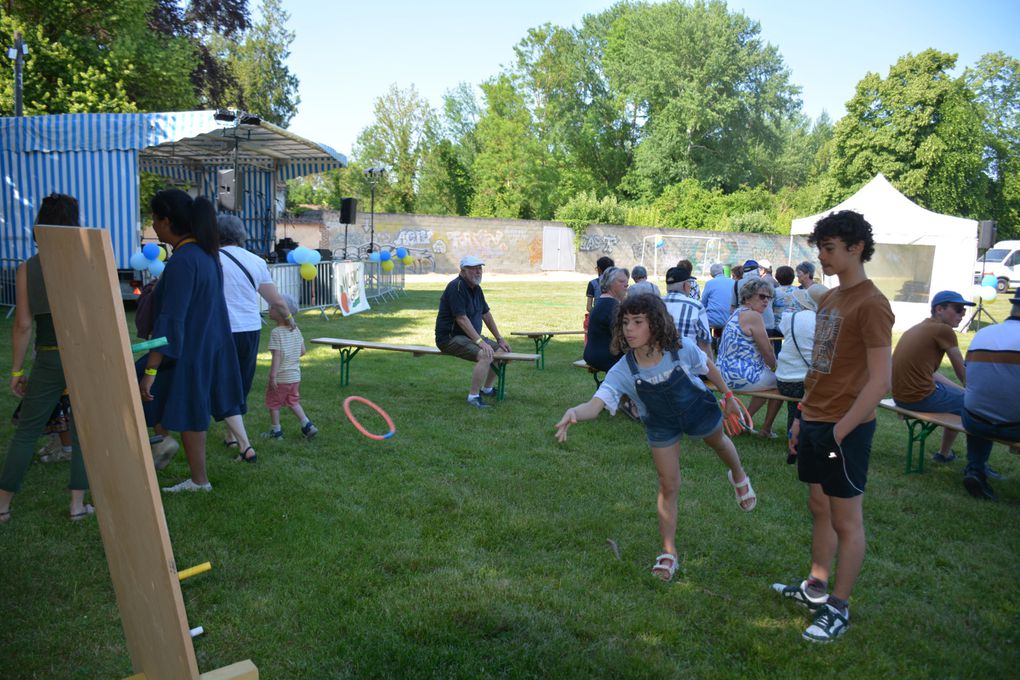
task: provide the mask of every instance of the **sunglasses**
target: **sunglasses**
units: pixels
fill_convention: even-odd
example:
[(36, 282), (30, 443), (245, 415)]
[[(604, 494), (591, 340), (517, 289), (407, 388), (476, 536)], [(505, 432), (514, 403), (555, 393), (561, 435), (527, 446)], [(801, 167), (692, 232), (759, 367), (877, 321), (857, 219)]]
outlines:
[(756, 296), (760, 299), (764, 301), (768, 301), (773, 299), (773, 296), (765, 294), (759, 294)]

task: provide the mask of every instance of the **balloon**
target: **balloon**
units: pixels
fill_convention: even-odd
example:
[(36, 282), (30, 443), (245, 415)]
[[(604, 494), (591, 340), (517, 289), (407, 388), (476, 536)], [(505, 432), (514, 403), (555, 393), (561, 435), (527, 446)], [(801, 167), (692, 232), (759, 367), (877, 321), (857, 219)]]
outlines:
[(295, 262), (302, 265), (310, 263), (311, 259), (310, 249), (306, 248), (303, 246), (299, 246), (293, 251)]
[(160, 245), (159, 248), (158, 260), (162, 262), (166, 260), (168, 256), (167, 250), (164, 246)]
[(987, 302), (991, 302), (995, 300), (997, 296), (997, 289), (993, 286), (982, 286), (981, 296), (982, 300)]
[(369, 254), (369, 260), (372, 262), (380, 262), (380, 253), (376, 252), (373, 252)]
[(160, 248), (158, 244), (154, 243), (146, 243), (142, 248), (142, 252), (147, 259), (151, 261), (157, 260), (159, 253)]
[(664, 248), (665, 244), (665, 240), (663, 239), (659, 239), (656, 244), (657, 249), (658, 248)]
[(315, 266), (309, 263), (303, 263), (300, 267), (300, 275), (304, 280), (309, 281), (313, 280), (317, 274), (317, 270)]
[(165, 265), (162, 261), (156, 260), (153, 261), (148, 264), (148, 270), (152, 276), (156, 277), (160, 276), (165, 268)]
[(392, 260), (385, 260), (381, 262), (381, 267), (383, 271), (389, 272), (393, 270), (394, 264)]
[(131, 255), (129, 259), (129, 263), (132, 268), (139, 271), (143, 271), (147, 269), (149, 265), (149, 261), (141, 251), (138, 251)]
[(309, 264), (316, 265), (320, 263), (322, 258), (321, 254), (318, 250), (310, 250), (310, 255)]
[(385, 262), (390, 260), (392, 256), (390, 250), (384, 250), (379, 253), (380, 260)]
[(970, 294), (971, 299), (976, 300), (982, 297), (982, 286), (978, 285), (974, 285), (971, 290), (971, 296)]
[(287, 254), (286, 258), (288, 263), (295, 264), (297, 263), (295, 259), (294, 258), (294, 251), (292, 250), (287, 252)]
[(396, 255), (397, 259), (403, 260), (408, 254), (406, 248), (402, 247), (398, 247), (396, 250)]
[(997, 284), (997, 280), (995, 276), (990, 274), (984, 276), (981, 280), (981, 287), (995, 287)]
[(410, 255), (408, 254), (402, 258), (402, 261), (405, 266), (409, 266), (413, 265), (414, 261), (414, 258)]

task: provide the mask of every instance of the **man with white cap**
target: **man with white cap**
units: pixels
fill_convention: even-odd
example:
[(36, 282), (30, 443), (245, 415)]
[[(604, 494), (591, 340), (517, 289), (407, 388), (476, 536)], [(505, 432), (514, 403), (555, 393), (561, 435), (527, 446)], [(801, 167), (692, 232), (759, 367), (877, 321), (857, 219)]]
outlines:
[[(435, 328), (436, 345), (442, 352), (476, 363), (467, 400), (470, 405), (476, 408), (487, 408), (491, 405), (482, 400), (481, 395), (491, 396), (495, 394), (494, 384), (498, 376), (491, 367), (495, 350), (510, 352), (511, 348), (500, 334), (480, 286), (484, 263), (479, 257), (465, 256), (460, 261), (460, 274), (448, 284), (441, 298)], [(481, 334), (483, 321), (496, 340), (483, 338)]]

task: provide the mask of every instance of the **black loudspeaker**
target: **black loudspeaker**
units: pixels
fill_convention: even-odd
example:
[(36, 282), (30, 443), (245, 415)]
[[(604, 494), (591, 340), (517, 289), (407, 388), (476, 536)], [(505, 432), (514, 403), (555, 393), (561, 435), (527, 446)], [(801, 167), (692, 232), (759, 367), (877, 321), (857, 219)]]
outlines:
[(220, 169), (217, 171), (218, 187), (217, 195), (219, 207), (226, 210), (235, 211), (241, 210), (243, 195), (243, 188), (242, 175), (233, 169)]
[(353, 198), (343, 198), (341, 204), (341, 218), (340, 222), (343, 224), (355, 224), (357, 217), (357, 199)]
[(984, 220), (978, 222), (978, 249), (987, 249), (993, 247), (997, 238), (997, 225), (996, 221), (988, 220)]

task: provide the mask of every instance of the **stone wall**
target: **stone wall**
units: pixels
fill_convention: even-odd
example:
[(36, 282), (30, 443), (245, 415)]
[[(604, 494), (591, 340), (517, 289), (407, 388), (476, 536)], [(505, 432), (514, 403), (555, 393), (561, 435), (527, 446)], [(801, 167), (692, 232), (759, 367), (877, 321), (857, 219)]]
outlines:
[[(459, 258), (469, 254), (484, 258), (490, 271), (505, 273), (536, 273), (542, 271), (543, 251), (543, 228), (547, 226), (564, 227), (560, 222), (376, 213), (374, 244), (384, 248), (405, 247), (416, 261), (410, 270), (416, 273), (457, 273)], [(593, 273), (596, 260), (603, 255), (611, 256), (619, 266), (630, 267), (643, 262), (651, 274), (661, 276), (680, 259), (686, 258), (694, 261), (696, 273), (706, 273), (711, 263), (738, 264), (749, 258), (768, 259), (776, 266), (787, 264), (790, 236), (671, 230), (613, 225), (591, 225), (580, 239), (574, 270)], [(368, 250), (371, 230), (369, 214), (359, 213), (357, 224), (347, 227), (347, 251), (350, 258), (364, 257)], [(327, 234), (328, 247), (340, 258), (344, 253), (345, 226), (339, 222), (339, 212), (323, 211), (322, 218)], [(792, 263), (816, 259), (802, 236), (793, 239)]]

